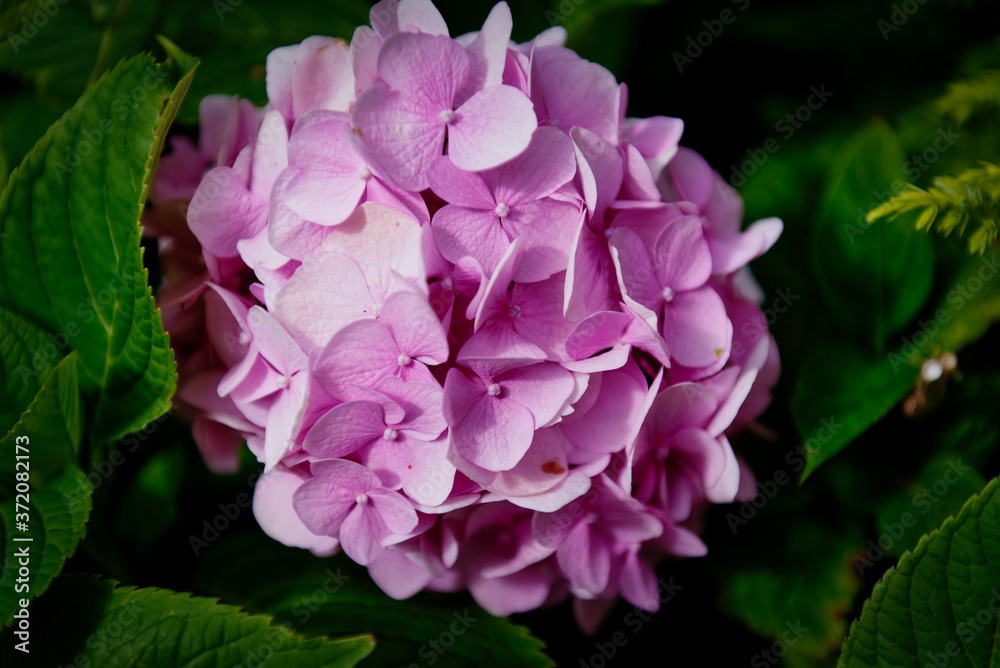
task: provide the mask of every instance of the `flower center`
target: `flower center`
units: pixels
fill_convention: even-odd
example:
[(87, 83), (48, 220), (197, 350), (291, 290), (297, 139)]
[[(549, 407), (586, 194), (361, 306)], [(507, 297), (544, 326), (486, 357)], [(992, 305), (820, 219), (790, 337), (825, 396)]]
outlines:
[(501, 387), (496, 383), (491, 383), (487, 388), (489, 396), (498, 397), (501, 393)]
[(498, 203), (495, 209), (495, 213), (498, 217), (503, 218), (510, 214), (510, 207), (506, 203), (500, 202), (502, 203)]
[(364, 506), (369, 502), (369, 498), (367, 494), (361, 493), (356, 496), (356, 501), (358, 505)]
[(516, 305), (512, 305), (507, 311), (507, 315), (511, 318), (518, 318), (521, 314), (521, 310), (520, 306)]
[(669, 303), (673, 301), (675, 297), (675, 292), (669, 287), (664, 287), (661, 293), (662, 297), (665, 302)]
[(289, 386), (291, 380), (290, 376), (281, 376), (276, 380), (276, 384), (279, 389), (283, 389)]
[(403, 353), (398, 356), (397, 361), (399, 366), (404, 367), (410, 365), (412, 361), (410, 357)]
[(441, 111), (439, 115), (439, 119), (442, 123), (446, 125), (451, 124), (454, 120), (456, 115), (454, 111), (450, 109), (446, 109)]
[(383, 435), (384, 440), (389, 441), (395, 441), (398, 437), (398, 431), (390, 427), (387, 427)]
[(247, 332), (241, 332), (239, 336), (239, 343), (244, 346), (249, 344), (252, 340), (251, 335)]
[(452, 276), (446, 276), (442, 282), (442, 288), (447, 291), (452, 290), (454, 286), (454, 282)]
[(375, 303), (372, 308), (373, 316), (376, 318), (380, 317), (383, 306), (382, 303)]
[(358, 169), (357, 175), (360, 180), (366, 181), (370, 179), (372, 175), (371, 170), (367, 166), (363, 166)]

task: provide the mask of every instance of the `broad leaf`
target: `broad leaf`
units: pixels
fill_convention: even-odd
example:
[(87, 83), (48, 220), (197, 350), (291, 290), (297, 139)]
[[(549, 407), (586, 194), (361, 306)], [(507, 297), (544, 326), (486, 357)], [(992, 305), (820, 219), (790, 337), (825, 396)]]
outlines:
[(1000, 320), (1000, 281), (996, 280), (1000, 269), (1000, 254), (995, 250), (983, 255), (967, 259), (937, 309), (926, 320), (918, 321), (918, 330), (908, 337), (901, 353), (912, 362), (937, 356), (946, 351), (956, 352), (983, 336), (991, 324)]
[(167, 410), (176, 384), (174, 360), (149, 288), (141, 254), (139, 221), (151, 175), (166, 132), (193, 74), (154, 61), (146, 55), (128, 59), (98, 81), (47, 133), (12, 175), (0, 199), (0, 305), (35, 322), (79, 352), (81, 391), (97, 396), (90, 434), (98, 442), (110, 440), (136, 429)]
[(832, 167), (821, 206), (813, 246), (813, 260), (818, 269), (830, 316), (836, 320), (843, 330), (865, 340), (874, 351), (881, 352), (889, 335), (903, 328), (916, 316), (929, 294), (934, 266), (932, 243), (925, 235), (902, 225), (869, 225), (863, 220), (869, 209), (888, 198), (905, 183), (902, 167), (906, 159), (895, 132), (880, 120), (860, 131), (843, 150)]
[[(274, 616), (277, 621), (291, 624), (303, 634), (337, 634), (370, 633), (376, 637), (376, 649), (364, 665), (368, 667), (408, 665), (416, 660), (448, 668), (473, 668), (487, 663), (512, 667), (540, 667), (554, 665), (541, 651), (543, 644), (524, 629), (487, 613), (467, 599), (451, 599), (448, 604), (435, 603), (430, 596), (396, 602), (373, 584), (365, 571), (344, 558), (320, 560), (305, 551), (283, 546), (261, 534), (234, 535), (205, 552), (197, 575), (213, 595)], [(268, 578), (261, 580), (260, 573), (268, 573)]]
[(985, 480), (969, 461), (954, 453), (942, 453), (927, 464), (909, 486), (879, 510), (877, 530), (884, 543), (879, 548), (896, 555), (915, 548), (921, 536), (934, 530), (947, 518), (958, 513), (967, 499), (985, 486)]
[[(91, 486), (83, 472), (71, 465), (55, 480), (41, 489), (31, 489), (26, 496), (5, 496), (0, 503), (4, 549), (3, 571), (0, 575), (0, 624), (6, 625), (20, 608), (19, 601), (40, 595), (61, 571), (64, 563), (75, 551), (86, 530), (85, 525), (91, 510)], [(28, 568), (26, 577), (21, 571), (22, 567)], [(27, 565), (22, 563), (27, 549)], [(14, 457), (13, 453), (4, 452), (4, 456)]]
[(747, 563), (744, 558), (739, 568), (726, 580), (723, 601), (725, 608), (762, 636), (783, 643), (787, 649), (786, 665), (814, 666), (835, 649), (844, 636), (848, 622), (843, 613), (850, 608), (857, 593), (859, 582), (850, 565), (850, 555), (856, 551), (859, 540), (857, 532), (815, 524), (801, 527), (793, 536), (775, 537), (779, 540), (786, 538), (779, 555), (765, 563)]
[(903, 555), (895, 569), (889, 571), (876, 586), (844, 644), (839, 666), (846, 668), (893, 665), (993, 666), (997, 660), (996, 649), (1000, 640), (1000, 505), (1000, 479), (994, 479), (980, 495), (970, 498), (957, 517), (950, 518), (938, 529), (922, 538), (914, 551)]
[(6, 309), (0, 308), (0, 433), (6, 434), (28, 406), (40, 389), (52, 369), (66, 353), (57, 345), (57, 341), (47, 337), (45, 331)]
[[(205, 61), (181, 115), (187, 121), (196, 120), (199, 99), (211, 93), (237, 94), (262, 105), (265, 101), (265, 60), (272, 49), (297, 43), (310, 35), (319, 34), (350, 39), (356, 26), (367, 23), (370, 5), (359, 0), (342, 0), (326, 3), (289, 3), (282, 0), (158, 0), (66, 3), (58, 0), (26, 0), (5, 10), (0, 18), (0, 69), (29, 77), (47, 94), (69, 105), (83, 92), (85, 85), (117, 60), (155, 46), (154, 37), (160, 33)], [(33, 32), (31, 19), (40, 12), (42, 28)]]
[(915, 381), (919, 370), (904, 362), (894, 366), (890, 357), (871, 357), (860, 352), (855, 348), (842, 344), (819, 345), (807, 360), (800, 375), (798, 388), (792, 399), (792, 409), (799, 432), (803, 440), (807, 461), (801, 477), (803, 481), (823, 463), (838, 453), (885, 414), (904, 397)]
[(156, 588), (115, 587), (114, 582), (90, 576), (74, 576), (60, 579), (31, 609), (30, 654), (22, 655), (7, 641), (0, 651), (0, 656), (19, 656), (25, 666), (83, 665), (109, 667), (170, 668), (184, 666), (257, 666), (261, 668), (350, 668), (370, 653), (374, 644), (369, 635), (330, 640), (323, 638), (308, 640), (281, 626), (272, 626), (270, 618), (258, 615), (251, 616), (232, 606), (218, 604), (215, 600)]
[(23, 444), (25, 437), (32, 442), (30, 480), (33, 487), (39, 488), (60, 474), (67, 465), (76, 462), (83, 429), (83, 413), (79, 391), (77, 369), (78, 354), (74, 352), (61, 360), (48, 376), (39, 391), (17, 423), (11, 427), (0, 443), (0, 490), (13, 489), (16, 466), (17, 443)]

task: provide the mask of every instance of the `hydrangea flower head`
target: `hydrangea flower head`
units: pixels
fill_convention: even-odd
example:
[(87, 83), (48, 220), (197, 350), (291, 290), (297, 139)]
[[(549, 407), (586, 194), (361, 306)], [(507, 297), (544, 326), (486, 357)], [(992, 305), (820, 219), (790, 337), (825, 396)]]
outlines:
[[(209, 467), (233, 471), (243, 442), (265, 467), (254, 496), (254, 515), (273, 538), (324, 556), (342, 548), (392, 596), (404, 598), (422, 589), (467, 590), (489, 611), (505, 615), (576, 597), (580, 623), (590, 629), (617, 595), (648, 610), (656, 609), (655, 567), (668, 557), (705, 554), (697, 529), (709, 504), (731, 502), (754, 485), (729, 439), (765, 409), (778, 371), (778, 355), (755, 300), (760, 292), (745, 266), (776, 242), (782, 222), (770, 218), (741, 231), (742, 201), (695, 152), (678, 146), (684, 123), (669, 117), (627, 118), (627, 93), (610, 72), (563, 47), (563, 30), (553, 28), (525, 45), (510, 42), (512, 15), (501, 1), (478, 32), (454, 38), (429, 0), (384, 0), (372, 9), (372, 26), (358, 28), (350, 44), (320, 36), (274, 51), (267, 60), (267, 108), (217, 96), (202, 101), (200, 145), (177, 139), (155, 178), (148, 228), (159, 236), (166, 280), (159, 299), (181, 366), (180, 398)], [(177, 221), (177, 203), (189, 201), (185, 226)]]

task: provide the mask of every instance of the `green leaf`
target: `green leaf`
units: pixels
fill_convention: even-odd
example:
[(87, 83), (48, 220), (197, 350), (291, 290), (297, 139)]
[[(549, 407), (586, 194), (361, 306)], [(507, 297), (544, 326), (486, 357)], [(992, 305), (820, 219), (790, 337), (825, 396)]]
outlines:
[(32, 401), (52, 369), (64, 355), (55, 342), (47, 337), (45, 331), (6, 309), (0, 308), (0, 433), (6, 434)]
[(247, 98), (258, 105), (266, 102), (265, 83), (265, 65), (267, 56), (274, 48), (295, 44), (312, 35), (325, 35), (349, 40), (357, 26), (367, 24), (370, 4), (357, 0), (340, 0), (328, 3), (290, 3), (283, 0), (224, 0), (208, 3), (203, 0), (178, 0), (170, 4), (158, 31), (187, 51), (198, 55), (203, 62), (180, 116), (185, 122), (195, 122), (198, 116), (198, 104), (205, 95), (223, 93)]
[(31, 483), (35, 487), (41, 487), (49, 480), (61, 474), (66, 465), (77, 462), (77, 454), (83, 430), (83, 413), (79, 391), (77, 369), (78, 354), (74, 352), (61, 360), (48, 376), (37, 394), (19, 420), (6, 434), (0, 443), (0, 477), (0, 490), (13, 488), (18, 439), (29, 438), (34, 445), (32, 449)]
[[(262, 668), (350, 668), (370, 653), (374, 645), (370, 636), (307, 640), (280, 626), (272, 626), (270, 618), (258, 615), (251, 616), (232, 606), (220, 605), (216, 600), (155, 588), (115, 587), (115, 582), (91, 576), (74, 576), (58, 580), (48, 593), (31, 607), (30, 654), (22, 656), (25, 666), (85, 665), (106, 667), (255, 666)], [(0, 656), (12, 657), (17, 653), (8, 640), (0, 651)]]
[(805, 480), (823, 463), (838, 453), (879, 419), (904, 397), (917, 378), (918, 370), (900, 358), (896, 360), (891, 357), (871, 357), (844, 343), (818, 345), (805, 363), (800, 376), (798, 388), (792, 398), (792, 411), (800, 434), (803, 438), (807, 461), (801, 479)]
[(917, 323), (926, 338), (920, 338), (915, 334), (909, 338), (916, 346), (920, 355), (914, 356), (910, 350), (903, 349), (913, 363), (936, 356), (947, 351), (956, 352), (982, 337), (993, 322), (1000, 320), (1000, 281), (996, 281), (1000, 268), (1000, 253), (994, 250), (978, 257), (968, 258), (957, 275), (950, 290), (943, 298), (937, 310), (925, 321)]
[(860, 583), (850, 564), (850, 557), (857, 549), (860, 539), (857, 532), (834, 531), (829, 527), (817, 524), (801, 525), (787, 541), (778, 557), (765, 564), (746, 565), (745, 557), (739, 569), (727, 579), (723, 597), (723, 606), (758, 634), (784, 644), (788, 655), (784, 660), (786, 665), (814, 666), (838, 647), (847, 628), (845, 612), (850, 610)]
[(896, 555), (915, 548), (921, 536), (934, 530), (947, 518), (958, 513), (968, 498), (983, 488), (986, 482), (978, 471), (967, 461), (953, 453), (943, 453), (927, 463), (913, 482), (892, 500), (880, 508), (877, 529), (879, 534), (892, 537), (892, 545), (884, 550)]
[(919, 311), (929, 295), (934, 267), (934, 255), (931, 241), (923, 234), (902, 225), (870, 225), (864, 221), (868, 211), (903, 187), (904, 154), (895, 132), (884, 121), (870, 123), (850, 141), (834, 162), (825, 190), (813, 242), (813, 260), (818, 269), (830, 316), (846, 331), (866, 340), (874, 351), (881, 352), (888, 336), (908, 324)]
[[(373, 633), (378, 643), (365, 667), (406, 666), (417, 660), (448, 668), (474, 668), (482, 665), (486, 656), (491, 664), (512, 667), (553, 666), (551, 660), (541, 652), (543, 645), (523, 628), (493, 616), (465, 598), (448, 598), (450, 605), (435, 601), (433, 596), (418, 595), (415, 599), (396, 602), (371, 583), (366, 571), (342, 557), (320, 560), (306, 551), (285, 547), (259, 533), (230, 536), (203, 554), (197, 576), (216, 596), (274, 616), (277, 621), (293, 626), (297, 632), (309, 634)], [(261, 573), (270, 574), (262, 582)]]
[(1000, 607), (1000, 500), (997, 496), (1000, 479), (994, 479), (979, 496), (970, 498), (956, 518), (950, 518), (938, 529), (922, 538), (914, 551), (904, 554), (896, 567), (886, 574), (864, 606), (860, 618), (853, 623), (838, 665), (844, 668), (893, 665), (991, 666), (996, 664), (996, 648), (1000, 638), (998, 619)]
[[(357, 26), (367, 23), (370, 5), (360, 0), (340, 0), (328, 3), (289, 3), (282, 0), (118, 0), (105, 3), (67, 2), (60, 0), (27, 0), (5, 10), (0, 17), (0, 69), (30, 78), (42, 92), (68, 106), (114, 62), (143, 50), (156, 49), (156, 35), (162, 35), (189, 52), (200, 55), (204, 62), (180, 117), (189, 122), (197, 121), (199, 101), (207, 94), (237, 94), (262, 105), (265, 100), (265, 63), (268, 53), (278, 47), (295, 44), (312, 35), (319, 34), (349, 39)], [(40, 10), (45, 18), (37, 31), (31, 29), (33, 19)], [(54, 4), (55, 11), (44, 9)]]
[(44, 93), (69, 105), (114, 62), (140, 51), (148, 42), (161, 9), (161, 3), (130, 0), (114, 0), (109, 3), (60, 0), (24, 0), (6, 9), (0, 17), (0, 69), (29, 77)]
[[(80, 540), (86, 532), (85, 525), (90, 513), (92, 488), (85, 475), (76, 467), (70, 464), (56, 480), (41, 489), (31, 489), (27, 498), (5, 495), (0, 505), (0, 517), (5, 548), (3, 570), (0, 574), (0, 624), (9, 624), (15, 612), (20, 609), (19, 601), (40, 595), (61, 571), (64, 563), (75, 551)], [(21, 575), (24, 549), (28, 550), (27, 577)], [(28, 511), (16, 506), (17, 501), (28, 506)], [(33, 441), (28, 447), (28, 452), (34, 455)], [(13, 458), (15, 454), (4, 451), (4, 456)], [(18, 515), (27, 512), (27, 518)], [(37, 461), (33, 455), (29, 462)], [(31, 541), (18, 540), (27, 538)]]
[(139, 56), (123, 62), (90, 88), (72, 109), (54, 124), (12, 175), (0, 199), (0, 234), (5, 235), (0, 250), (0, 304), (37, 324), (79, 352), (81, 390), (88, 396), (96, 396), (90, 435), (97, 442), (115, 439), (166, 412), (176, 385), (175, 363), (142, 266), (139, 220), (152, 172), (165, 135), (193, 74), (153, 61), (149, 56)]

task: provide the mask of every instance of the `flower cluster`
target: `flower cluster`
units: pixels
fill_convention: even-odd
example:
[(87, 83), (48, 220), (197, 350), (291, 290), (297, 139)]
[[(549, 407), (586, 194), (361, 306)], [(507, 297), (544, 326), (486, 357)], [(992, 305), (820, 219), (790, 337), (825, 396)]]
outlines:
[(464, 588), (495, 615), (527, 610), (574, 595), (581, 624), (591, 628), (618, 595), (648, 611), (659, 606), (654, 566), (668, 556), (700, 556), (707, 550), (697, 533), (706, 506), (752, 496), (754, 484), (726, 437), (762, 413), (779, 370), (777, 352), (757, 302), (762, 296), (745, 265), (775, 243), (782, 223), (770, 218), (741, 231), (742, 200), (698, 154), (677, 145), (684, 125), (677, 118), (626, 118), (627, 90), (606, 70), (563, 47), (563, 29), (555, 28), (522, 45), (510, 42), (511, 15), (505, 2), (494, 7), (480, 32), (454, 38), (430, 0), (382, 0), (349, 43), (319, 36), (273, 51), (267, 59), (267, 108), (220, 96), (202, 101), (199, 145), (176, 137), (154, 180), (146, 229), (159, 237), (164, 281), (158, 300), (181, 367), (180, 398), (193, 421), (195, 439), (213, 470), (234, 470), (243, 441), (266, 468), (255, 490), (253, 509), (262, 529), (279, 541), (324, 555), (342, 548), (393, 597)]

